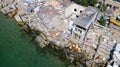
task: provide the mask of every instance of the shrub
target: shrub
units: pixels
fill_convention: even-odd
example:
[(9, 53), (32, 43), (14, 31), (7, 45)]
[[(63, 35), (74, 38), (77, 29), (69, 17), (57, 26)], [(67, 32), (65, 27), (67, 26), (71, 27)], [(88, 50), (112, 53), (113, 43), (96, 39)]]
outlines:
[(95, 6), (97, 2), (97, 0), (70, 0), (76, 3), (80, 4), (84, 6)]
[(100, 25), (105, 26), (106, 22), (106, 21), (103, 16), (100, 18)]

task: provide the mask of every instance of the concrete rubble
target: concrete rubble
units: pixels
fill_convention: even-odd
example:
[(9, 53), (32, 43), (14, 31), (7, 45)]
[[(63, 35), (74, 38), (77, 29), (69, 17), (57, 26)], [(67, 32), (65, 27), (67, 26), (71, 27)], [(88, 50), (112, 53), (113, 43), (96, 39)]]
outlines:
[[(49, 44), (49, 42), (51, 42), (55, 43), (57, 47), (63, 48), (67, 48), (71, 51), (73, 52), (77, 52), (79, 54), (83, 54), (84, 52), (86, 59), (87, 57), (86, 63), (88, 66), (88, 67), (92, 65), (92, 63), (101, 63), (106, 62), (109, 64), (110, 61), (109, 60), (111, 57), (111, 51), (116, 47), (117, 49), (116, 44), (120, 43), (120, 32), (112, 28), (103, 27), (97, 23), (96, 18), (99, 12), (99, 11), (97, 8), (89, 6), (90, 7), (84, 7), (80, 5), (73, 3), (68, 0), (69, 1), (59, 0), (48, 0), (50, 1), (44, 0), (0, 0), (0, 9), (3, 13), (15, 18), (19, 25), (28, 25), (31, 30), (33, 30), (37, 31), (38, 35), (35, 38), (35, 39), (39, 44), (39, 46), (43, 48)], [(114, 57), (113, 61), (120, 65), (120, 60), (117, 59), (116, 58), (115, 56), (120, 59), (119, 53), (120, 52), (116, 50), (114, 53)]]

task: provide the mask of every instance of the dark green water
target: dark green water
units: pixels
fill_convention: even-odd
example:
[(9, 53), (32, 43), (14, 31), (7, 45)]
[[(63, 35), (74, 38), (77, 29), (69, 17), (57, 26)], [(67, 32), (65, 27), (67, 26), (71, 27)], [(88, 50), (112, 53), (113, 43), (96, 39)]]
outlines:
[(38, 45), (34, 43), (33, 43), (28, 36), (20, 32), (20, 29), (16, 22), (13, 18), (10, 18), (6, 16), (1, 13), (0, 14), (0, 67), (64, 67), (64, 63), (62, 62), (55, 56), (50, 53), (49, 53), (48, 49), (42, 49), (35, 45)]

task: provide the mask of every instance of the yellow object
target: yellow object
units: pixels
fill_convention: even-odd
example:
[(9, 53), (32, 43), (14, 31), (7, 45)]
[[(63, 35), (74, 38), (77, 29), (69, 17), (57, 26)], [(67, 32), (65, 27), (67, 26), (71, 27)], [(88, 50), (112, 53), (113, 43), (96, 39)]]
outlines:
[(111, 18), (110, 17), (110, 22), (112, 22), (112, 23), (117, 25), (120, 26), (120, 21), (117, 21)]
[(19, 25), (23, 26), (25, 24), (22, 22), (18, 22)]

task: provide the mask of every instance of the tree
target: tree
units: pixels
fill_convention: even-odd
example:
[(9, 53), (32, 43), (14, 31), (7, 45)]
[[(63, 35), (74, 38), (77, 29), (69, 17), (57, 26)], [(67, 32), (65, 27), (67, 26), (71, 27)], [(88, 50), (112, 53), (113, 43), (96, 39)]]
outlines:
[(106, 21), (103, 16), (100, 18), (100, 25), (105, 26), (106, 22)]
[(95, 6), (97, 2), (97, 0), (70, 0), (72, 1), (79, 4), (86, 6)]
[(95, 6), (97, 2), (97, 0), (89, 0), (89, 5), (91, 6)]

